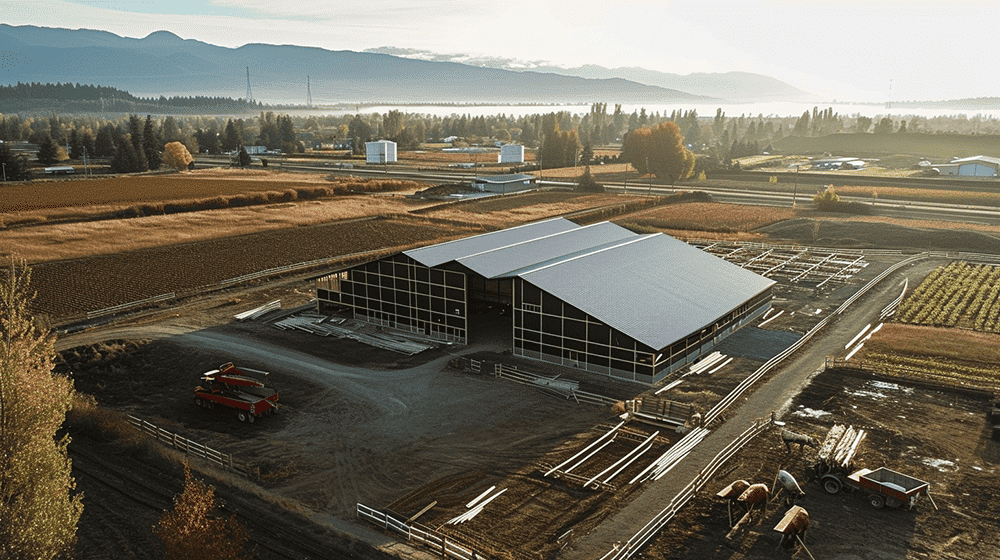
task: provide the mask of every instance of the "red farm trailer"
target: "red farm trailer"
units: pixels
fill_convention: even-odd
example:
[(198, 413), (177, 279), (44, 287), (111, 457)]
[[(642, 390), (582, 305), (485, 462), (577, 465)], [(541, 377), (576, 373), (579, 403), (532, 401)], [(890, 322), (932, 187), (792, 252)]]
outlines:
[(847, 476), (840, 476), (836, 473), (827, 474), (820, 479), (820, 483), (829, 494), (836, 494), (843, 488), (866, 493), (869, 504), (876, 509), (884, 506), (897, 507), (904, 505), (909, 509), (913, 507), (920, 496), (929, 496), (929, 483), (883, 467), (873, 471), (868, 469), (861, 469)]
[[(225, 363), (217, 369), (201, 374), (201, 384), (194, 390), (194, 401), (197, 405), (211, 409), (217, 406), (235, 409), (237, 418), (242, 422), (253, 423), (257, 417), (272, 414), (278, 407), (278, 391), (266, 383), (268, 372), (245, 368), (238, 368), (232, 363)], [(249, 375), (251, 373), (264, 377), (265, 381), (261, 381)]]

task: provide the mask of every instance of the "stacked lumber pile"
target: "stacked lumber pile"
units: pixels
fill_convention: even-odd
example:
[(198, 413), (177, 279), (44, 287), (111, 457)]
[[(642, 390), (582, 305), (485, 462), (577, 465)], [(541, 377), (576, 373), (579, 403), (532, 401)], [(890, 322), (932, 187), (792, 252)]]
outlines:
[(234, 315), (234, 317), (237, 321), (254, 320), (270, 312), (281, 308), (280, 299), (266, 303), (263, 305), (253, 309)]
[(867, 431), (853, 427), (836, 424), (831, 428), (819, 449), (818, 454), (819, 459), (831, 466), (835, 465), (849, 470), (860, 445), (866, 437)]

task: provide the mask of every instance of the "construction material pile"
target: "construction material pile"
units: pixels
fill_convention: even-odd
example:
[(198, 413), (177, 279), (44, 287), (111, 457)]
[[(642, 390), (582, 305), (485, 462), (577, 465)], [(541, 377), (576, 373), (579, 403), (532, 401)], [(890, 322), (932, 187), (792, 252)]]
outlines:
[(358, 325), (355, 329), (346, 325), (346, 319), (340, 318), (332, 318), (325, 315), (310, 313), (303, 313), (296, 316), (288, 317), (274, 323), (274, 327), (283, 330), (294, 329), (325, 337), (331, 336), (354, 340), (375, 347), (407, 355), (413, 355), (428, 349), (437, 347), (436, 343), (425, 338), (399, 332), (361, 332), (365, 327)]

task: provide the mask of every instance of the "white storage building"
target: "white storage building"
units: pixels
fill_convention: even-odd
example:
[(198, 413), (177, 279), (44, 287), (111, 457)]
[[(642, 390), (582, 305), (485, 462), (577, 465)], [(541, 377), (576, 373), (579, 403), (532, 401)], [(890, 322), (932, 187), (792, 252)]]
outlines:
[(497, 163), (524, 163), (524, 146), (512, 144), (501, 145)]
[(397, 161), (397, 147), (395, 142), (384, 140), (372, 142), (366, 142), (366, 163), (392, 163)]
[(989, 157), (985, 156), (976, 156), (956, 159), (947, 164), (938, 164), (933, 166), (943, 176), (984, 177), (997, 177), (1000, 173), (1000, 158)]

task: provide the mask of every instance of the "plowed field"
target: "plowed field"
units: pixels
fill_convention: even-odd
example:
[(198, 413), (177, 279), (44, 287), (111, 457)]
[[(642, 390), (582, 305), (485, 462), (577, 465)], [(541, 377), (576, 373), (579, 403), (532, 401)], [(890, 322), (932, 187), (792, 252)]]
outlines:
[(144, 299), (170, 292), (182, 293), (250, 273), (297, 263), (368, 251), (427, 243), (445, 236), (461, 232), (461, 228), (397, 220), (371, 219), (306, 227), (268, 231), (247, 235), (145, 249), (111, 255), (40, 264), (33, 266), (33, 284), (38, 292), (34, 307), (35, 311), (57, 318), (77, 315), (107, 307)]

